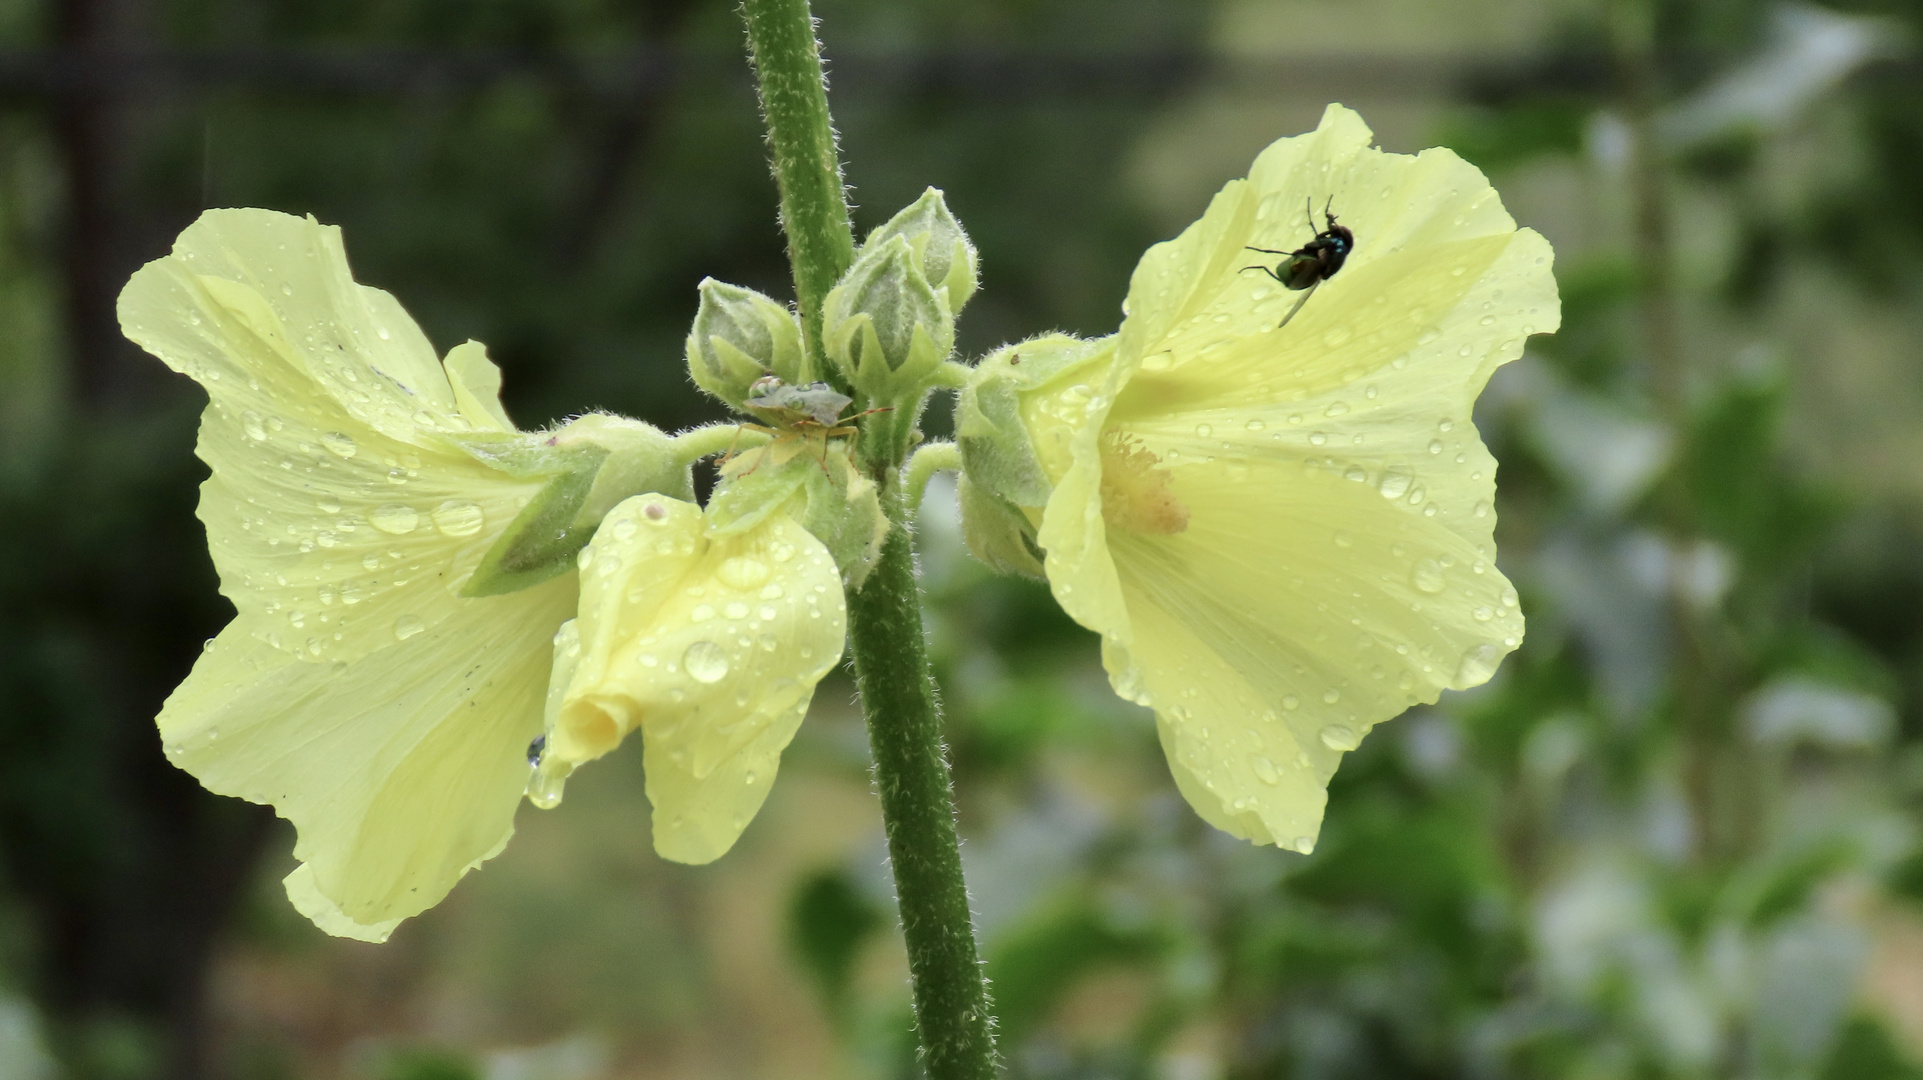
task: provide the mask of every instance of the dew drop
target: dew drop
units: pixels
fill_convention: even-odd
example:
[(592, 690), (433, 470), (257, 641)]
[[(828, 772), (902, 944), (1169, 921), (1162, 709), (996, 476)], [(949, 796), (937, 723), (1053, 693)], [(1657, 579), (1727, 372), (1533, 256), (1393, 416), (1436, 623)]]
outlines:
[(764, 563), (757, 559), (746, 557), (733, 557), (724, 561), (717, 572), (717, 576), (726, 584), (736, 589), (745, 591), (758, 587), (768, 580), (771, 574), (770, 568)]
[(1294, 844), (1294, 850), (1305, 855), (1313, 853), (1315, 845), (1315, 841), (1313, 837), (1303, 836), (1295, 839)]
[(1495, 614), (1492, 608), (1486, 605), (1480, 605), (1473, 609), (1472, 615), (1478, 622), (1487, 622), (1492, 620)]
[(321, 436), (320, 441), (323, 447), (336, 456), (343, 459), (351, 459), (358, 453), (358, 447), (353, 437), (341, 432), (328, 432)]
[(1446, 587), (1446, 581), (1441, 568), (1435, 560), (1426, 558), (1417, 561), (1414, 565), (1411, 576), (1413, 585), (1421, 592), (1432, 595), (1442, 593)]
[(394, 535), (404, 535), (414, 530), (419, 525), (419, 513), (410, 506), (400, 503), (388, 503), (375, 508), (368, 516), (369, 521), (377, 530)]
[(710, 641), (703, 640), (691, 644), (682, 657), (682, 664), (689, 676), (702, 683), (709, 684), (716, 683), (728, 675), (730, 667), (726, 654), (720, 646)]
[(1500, 657), (1495, 645), (1483, 644), (1470, 649), (1462, 657), (1456, 674), (1457, 682), (1464, 687), (1478, 685), (1487, 681), (1494, 673)]
[(1280, 774), (1273, 762), (1269, 758), (1262, 756), (1257, 756), (1252, 763), (1256, 775), (1262, 782), (1272, 785), (1279, 783)]
[(611, 527), (611, 535), (618, 540), (624, 540), (631, 539), (638, 530), (638, 524), (631, 518), (622, 518)]
[(1311, 445), (1321, 446), (1327, 443), (1327, 435), (1322, 432), (1314, 432), (1307, 438)]
[(474, 502), (462, 500), (448, 500), (436, 507), (431, 514), (435, 527), (445, 535), (453, 537), (465, 537), (479, 532), (485, 524), (483, 509)]
[(1325, 416), (1333, 418), (1347, 414), (1351, 409), (1345, 402), (1337, 401), (1329, 405), (1325, 411)]
[(728, 618), (738, 620), (746, 618), (750, 612), (748, 606), (744, 603), (737, 601), (726, 605), (724, 612)]
[(1412, 482), (1412, 477), (1407, 473), (1392, 469), (1384, 473), (1378, 483), (1378, 489), (1384, 497), (1392, 500), (1400, 498), (1407, 494)]
[(341, 502), (329, 496), (323, 496), (315, 502), (317, 507), (322, 513), (331, 514), (338, 513), (341, 508)]
[(1333, 687), (1322, 694), (1322, 701), (1326, 704), (1337, 704), (1340, 700), (1340, 692)]
[(1503, 606), (1512, 608), (1518, 606), (1519, 602), (1519, 597), (1517, 591), (1511, 586), (1506, 586), (1501, 595), (1501, 602)]
[(1444, 448), (1443, 443), (1439, 440), (1432, 440), (1428, 447), (1428, 452), (1432, 455), (1440, 455)]
[(412, 615), (403, 615), (396, 619), (393, 629), (395, 637), (399, 640), (406, 640), (426, 630), (424, 623), (419, 617)]
[(1205, 424), (1200, 424), (1196, 426), (1195, 432), (1198, 437), (1207, 438), (1213, 434), (1213, 429), (1211, 425)]
[(252, 410), (248, 410), (242, 413), (242, 424), (244, 431), (248, 437), (256, 441), (266, 441), (267, 435), (261, 415)]
[(1282, 703), (1284, 710), (1293, 711), (1299, 708), (1299, 698), (1293, 695), (1287, 695), (1282, 699)]
[(541, 809), (552, 809), (562, 802), (565, 781), (573, 770), (573, 765), (552, 756), (544, 756), (539, 764), (534, 768), (524, 792), (529, 802)]
[(1354, 729), (1342, 724), (1334, 724), (1324, 727), (1319, 734), (1320, 741), (1330, 749), (1343, 752), (1353, 751), (1359, 745), (1360, 737)]
[(1247, 422), (1246, 427), (1248, 431), (1260, 431), (1264, 429), (1265, 425), (1264, 421), (1260, 419), (1252, 419)]

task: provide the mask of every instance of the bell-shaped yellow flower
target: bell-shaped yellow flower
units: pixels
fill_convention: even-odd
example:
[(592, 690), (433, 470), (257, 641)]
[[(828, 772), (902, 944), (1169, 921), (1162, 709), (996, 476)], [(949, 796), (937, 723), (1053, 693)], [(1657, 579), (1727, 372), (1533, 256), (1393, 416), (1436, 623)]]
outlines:
[(260, 209), (208, 211), (180, 236), (171, 254), (138, 270), (119, 299), (127, 336), (208, 391), (197, 453), (212, 468), (198, 506), (224, 593), (239, 610), (166, 704), (157, 722), (168, 757), (214, 791), (272, 805), (297, 826), (299, 867), (285, 882), (294, 905), (328, 932), (380, 941), (399, 921), (437, 903), (466, 871), (501, 850), (527, 779), (526, 747), (540, 732), (553, 633), (575, 608), (573, 573), (501, 597), (463, 598), (460, 587), (545, 482), (496, 468), (452, 440), (493, 436), (496, 451), (515, 431), (497, 400), (499, 374), (476, 342), (454, 348), (443, 362), (391, 295), (353, 281), (336, 228)]
[(708, 863), (728, 851), (765, 800), (784, 750), (805, 713), (816, 683), (840, 660), (847, 617), (840, 575), (827, 548), (786, 513), (776, 512), (745, 532), (711, 534), (699, 506), (655, 494), (630, 498), (611, 511), (581, 557), (580, 615), (557, 634), (548, 731), (531, 798), (552, 804), (560, 782), (575, 766), (611, 751), (631, 730), (641, 730), (656, 852), (668, 859), (691, 864)]
[[(1036, 532), (1053, 592), (1068, 614), (1103, 636), (1105, 665), (1119, 694), (1155, 708), (1162, 742), (1179, 789), (1207, 821), (1242, 838), (1309, 851), (1319, 830), (1328, 777), (1371, 727), (1413, 705), (1487, 680), (1524, 632), (1515, 591), (1494, 565), (1494, 463), (1471, 422), (1472, 403), (1496, 366), (1520, 355), (1526, 336), (1555, 329), (1560, 316), (1547, 242), (1514, 223), (1481, 173), (1444, 148), (1409, 157), (1371, 149), (1372, 134), (1355, 113), (1332, 104), (1314, 133), (1275, 142), (1177, 238), (1149, 249), (1133, 275), (1121, 332), (1020, 398), (1020, 419), (1051, 489)], [(1305, 220), (1305, 204), (1329, 206), (1356, 238), (1352, 255), (1284, 326), (1301, 295), (1251, 267), (1279, 261), (1249, 248), (1296, 251), (1326, 225)]]

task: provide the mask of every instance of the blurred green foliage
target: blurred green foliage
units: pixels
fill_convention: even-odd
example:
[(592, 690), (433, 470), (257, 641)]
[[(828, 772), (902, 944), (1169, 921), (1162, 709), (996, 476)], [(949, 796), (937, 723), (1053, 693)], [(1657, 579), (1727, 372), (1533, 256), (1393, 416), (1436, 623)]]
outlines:
[[(975, 897), (1011, 1076), (1045, 1077), (1881, 1080), (1916, 1076), (1914, 1033), (1869, 973), (1908, 970), (1889, 958), (1923, 902), (1923, 563), (1914, 456), (1842, 457), (1834, 447), (1884, 429), (1923, 441), (1901, 371), (1863, 335), (1913, 339), (1923, 288), (1923, 84), (1914, 75), (1923, 4), (1891, 0), (1791, 9), (1750, 0), (1562, 4), (1526, 54), (1468, 61), (1446, 94), (1380, 112), (1487, 169), (1515, 213), (1557, 243), (1565, 325), (1496, 377), (1476, 419), (1501, 463), (1501, 560), (1522, 591), (1530, 634), (1493, 683), (1381, 728), (1342, 767), (1314, 855), (1249, 848), (1199, 824), (1170, 788), (1151, 723), (1108, 693), (1091, 642), (1034, 582), (994, 578), (965, 559), (938, 484), (920, 538)], [(790, 1027), (766, 1035), (784, 1069), (759, 1069), (738, 1015), (826, 1025), (832, 1075), (915, 1075), (879, 842), (810, 847), (794, 837), (849, 829), (830, 809), (705, 871), (663, 868), (646, 853), (595, 863), (556, 836), (635, 832), (635, 802), (574, 795), (477, 882), (377, 955), (318, 939), (274, 894), (287, 840), (263, 813), (206, 795), (161, 760), (149, 720), (226, 614), (192, 516), (197, 395), (116, 339), (111, 295), (205, 205), (264, 205), (342, 224), (360, 277), (396, 292), (442, 348), (476, 337), (505, 368), (508, 409), (526, 427), (599, 406), (673, 426), (719, 415), (686, 384), (678, 353), (703, 275), (789, 295), (735, 12), (692, 0), (368, 0), (320, 5), (283, 0), (49, 0), (0, 11), (0, 418), (0, 991), (32, 999), (47, 1043), (72, 1077), (413, 1080), (705, 1075), (656, 1047), (673, 1024), (708, 1025), (717, 1075), (799, 1075)], [(1289, 82), (1239, 99), (1211, 65), (1288, 45), (1251, 28), (1334, 25), (1365, 59), (1385, 23), (1415, 9), (1233, 0), (821, 0), (835, 105), (863, 229), (936, 184), (980, 245), (985, 286), (960, 327), (966, 354), (1048, 329), (1107, 332), (1139, 252), (1183, 223), (1159, 217), (1141, 165), (1185, 125), (1257, 147), (1277, 135), (1273, 96), (1314, 113), (1333, 91)], [(817, 714), (792, 752), (776, 795), (863, 787), (859, 729)], [(717, 985), (742, 916), (696, 888), (765, 865), (725, 895), (771, 895), (753, 977)], [(430, 1019), (449, 996), (492, 996), (502, 1023), (449, 1039)], [(512, 1050), (593, 1023), (620, 1033), (618, 1073), (587, 1043)], [(1856, 56), (1841, 74), (1814, 79), (1796, 45), (1821, 39)], [(107, 79), (73, 58), (130, 46), (147, 56)], [(592, 1016), (567, 1016), (569, 979), (594, 988)], [(1756, 87), (1797, 88), (1788, 110), (1759, 110)], [(1412, 95), (1391, 69), (1357, 96)], [(584, 938), (560, 964), (541, 942)]]

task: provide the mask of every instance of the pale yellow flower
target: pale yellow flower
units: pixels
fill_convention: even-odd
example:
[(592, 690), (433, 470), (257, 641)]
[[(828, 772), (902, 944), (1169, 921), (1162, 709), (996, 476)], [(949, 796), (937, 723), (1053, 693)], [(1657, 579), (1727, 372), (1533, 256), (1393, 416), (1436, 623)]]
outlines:
[(816, 683), (840, 660), (847, 622), (840, 574), (827, 548), (786, 513), (776, 512), (745, 531), (714, 536), (697, 506), (656, 495), (631, 498), (611, 511), (582, 557), (580, 614), (557, 634), (546, 746), (533, 797), (542, 801), (558, 797), (558, 781), (576, 766), (611, 751), (632, 731), (641, 730), (655, 845), (662, 857), (686, 863), (708, 863), (728, 851), (765, 800), (784, 750), (806, 711)]
[(172, 253), (138, 271), (120, 297), (119, 312), (127, 336), (208, 391), (197, 453), (211, 468), (199, 508), (223, 591), (239, 611), (167, 702), (158, 721), (167, 756), (214, 791), (272, 805), (297, 826), (299, 867), (285, 882), (294, 905), (330, 933), (380, 940), (401, 920), (439, 902), (459, 877), (505, 845), (527, 777), (526, 746), (539, 733), (554, 631), (574, 610), (576, 583), (571, 572), (509, 595), (472, 599), (459, 592), (480, 561), (544, 484), (547, 477), (515, 475), (463, 450), (457, 439), (489, 440), (494, 450), (547, 440), (515, 433), (497, 399), (499, 374), (476, 342), (458, 346), (442, 362), (415, 324), (388, 293), (354, 283), (336, 228), (263, 210), (210, 210), (180, 236)]
[[(1372, 726), (1449, 689), (1484, 683), (1524, 633), (1515, 591), (1494, 565), (1494, 463), (1471, 422), (1471, 405), (1495, 367), (1520, 355), (1526, 336), (1555, 329), (1560, 315), (1547, 242), (1513, 222), (1481, 173), (1445, 149), (1410, 157), (1371, 149), (1372, 134), (1353, 111), (1331, 105), (1316, 132), (1272, 144), (1177, 238), (1149, 249), (1134, 273), (1120, 333), (1021, 398), (1020, 415), (1052, 490), (1038, 516), (1047, 577), (1064, 610), (1103, 637), (1105, 665), (1119, 694), (1152, 707), (1177, 786), (1205, 819), (1238, 837), (1309, 851), (1319, 830), (1328, 777)], [(1304, 207), (1329, 205), (1356, 237), (1354, 252), (1284, 328), (1281, 320), (1303, 295), (1245, 267), (1277, 260), (1245, 249), (1295, 250), (1314, 235)]]

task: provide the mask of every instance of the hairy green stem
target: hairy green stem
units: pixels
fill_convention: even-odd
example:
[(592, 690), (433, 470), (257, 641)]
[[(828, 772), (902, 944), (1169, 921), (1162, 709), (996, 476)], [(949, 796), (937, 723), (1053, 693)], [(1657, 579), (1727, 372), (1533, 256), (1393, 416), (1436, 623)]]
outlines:
[(736, 423), (719, 423), (700, 426), (677, 434), (672, 438), (675, 449), (687, 462), (732, 450), (749, 449), (765, 444), (770, 436)]
[(842, 381), (827, 360), (822, 342), (822, 306), (825, 296), (854, 260), (854, 244), (836, 143), (828, 109), (824, 76), (808, 0), (746, 0), (743, 7), (780, 199), (781, 222), (786, 234), (807, 351), (816, 377), (838, 384)]
[(860, 591), (849, 594), (849, 628), (858, 684), (866, 715), (910, 970), (922, 1061), (930, 1080), (989, 1080), (995, 1075), (993, 1031), (985, 981), (979, 965), (956, 830), (951, 781), (940, 730), (940, 716), (925, 647), (905, 495), (898, 483), (889, 483), (883, 497), (893, 527), (876, 566)]
[[(923, 629), (911, 538), (912, 511), (900, 475), (906, 440), (874, 439), (888, 448), (868, 464), (881, 484), (882, 505), (892, 525), (877, 565), (861, 589), (848, 595), (850, 644), (868, 728), (909, 963), (922, 1062), (930, 1080), (991, 1080), (995, 1072), (993, 1029), (961, 864), (952, 789)], [(852, 262), (853, 245), (814, 29), (806, 0), (747, 0), (744, 4), (808, 347), (823, 377), (832, 378), (820, 345), (820, 305), (827, 292)]]
[(946, 441), (928, 442), (913, 453), (906, 468), (904, 485), (908, 510), (912, 512), (919, 510), (927, 484), (936, 471), (960, 471), (961, 461), (957, 444)]

